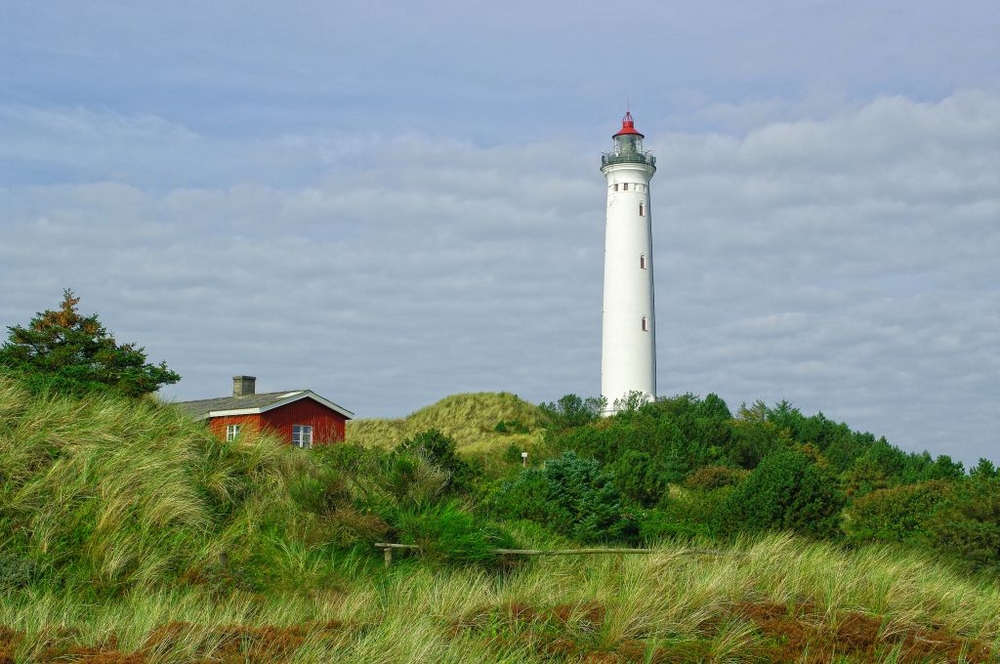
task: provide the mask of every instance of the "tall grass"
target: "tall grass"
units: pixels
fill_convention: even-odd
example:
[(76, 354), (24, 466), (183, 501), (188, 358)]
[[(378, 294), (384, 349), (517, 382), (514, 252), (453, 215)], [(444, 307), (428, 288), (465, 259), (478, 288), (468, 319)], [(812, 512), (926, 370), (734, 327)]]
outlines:
[[(420, 662), (527, 662), (580, 661), (589, 654), (606, 656), (594, 661), (668, 661), (766, 661), (767, 636), (753, 616), (763, 606), (783, 620), (807, 611), (804, 625), (833, 635), (857, 615), (875, 624), (873, 659), (849, 658), (843, 661), (945, 661), (950, 658), (914, 659), (902, 635), (915, 634), (930, 641), (945, 633), (956, 642), (1000, 647), (1000, 591), (994, 582), (966, 578), (917, 555), (893, 554), (878, 548), (849, 551), (779, 535), (744, 541), (713, 556), (680, 544), (663, 544), (653, 556), (543, 557), (504, 577), (471, 570), (436, 571), (413, 559), (387, 571), (358, 573), (346, 587), (325, 593), (232, 593), (219, 597), (193, 587), (129, 593), (117, 600), (94, 605), (53, 593), (0, 600), (0, 623), (28, 634), (18, 652), (25, 658), (37, 657), (54, 643), (88, 645), (113, 642), (120, 652), (150, 655), (152, 661), (175, 661), (214, 653), (223, 661), (237, 661), (224, 656), (235, 625), (243, 629), (244, 656), (257, 640), (271, 648), (270, 661)], [(273, 641), (294, 637), (293, 651), (275, 654)], [(172, 639), (163, 639), (164, 626), (174, 625)]]
[(219, 442), (206, 428), (175, 409), (149, 400), (134, 400), (108, 396), (82, 399), (28, 396), (16, 383), (0, 378), (0, 523), (0, 549), (8, 559), (30, 560), (36, 574), (64, 590), (78, 588), (101, 594), (173, 581), (209, 564), (225, 551), (236, 561), (252, 557), (271, 527), (288, 530), (305, 518), (290, 496), (288, 478), (295, 474), (298, 461), (293, 453), (265, 435), (230, 443)]
[[(265, 436), (224, 443), (174, 409), (151, 400), (30, 398), (11, 381), (0, 380), (0, 581), (0, 661), (82, 661), (91, 656), (137, 662), (460, 662), (989, 661), (1000, 653), (1000, 589), (995, 579), (969, 577), (924, 554), (877, 547), (850, 550), (784, 535), (747, 538), (707, 554), (707, 543), (664, 542), (646, 556), (541, 557), (491, 571), (433, 566), (413, 555), (384, 570), (373, 553), (332, 547), (333, 525), (305, 507), (297, 492), (321, 476), (316, 456), (286, 447)], [(559, 548), (569, 544), (532, 524), (510, 523), (518, 542), (529, 548)]]
[(429, 429), (436, 429), (455, 440), (458, 449), (466, 454), (478, 454), (504, 448), (511, 444), (527, 449), (540, 441), (543, 432), (540, 412), (537, 406), (526, 402), (511, 393), (473, 393), (452, 395), (417, 411), (403, 419), (365, 419), (348, 422), (346, 435), (347, 441), (369, 447), (393, 448), (406, 439)]

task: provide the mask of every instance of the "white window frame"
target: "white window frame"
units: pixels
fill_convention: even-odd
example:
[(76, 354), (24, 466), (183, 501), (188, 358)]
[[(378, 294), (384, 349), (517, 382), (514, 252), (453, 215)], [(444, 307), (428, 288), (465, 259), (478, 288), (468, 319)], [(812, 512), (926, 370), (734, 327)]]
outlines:
[(313, 444), (313, 427), (309, 425), (294, 424), (292, 428), (292, 445), (301, 449), (310, 449)]
[(226, 428), (226, 441), (231, 442), (235, 440), (238, 436), (240, 432), (241, 428), (241, 424), (229, 424)]

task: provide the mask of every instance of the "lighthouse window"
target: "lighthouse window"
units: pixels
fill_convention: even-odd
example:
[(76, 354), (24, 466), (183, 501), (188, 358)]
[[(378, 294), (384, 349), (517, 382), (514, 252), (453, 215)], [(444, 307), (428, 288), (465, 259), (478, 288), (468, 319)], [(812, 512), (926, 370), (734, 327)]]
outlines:
[(628, 191), (628, 183), (623, 183), (623, 191)]
[(644, 216), (644, 205), (643, 203), (639, 203), (639, 217)]
[(642, 317), (641, 320), (641, 325), (642, 331), (648, 331), (648, 326), (646, 317)]
[(614, 191), (618, 191), (619, 190), (619, 186), (618, 183), (615, 183), (614, 186)]
[(640, 255), (640, 262), (639, 260), (640, 265), (640, 269), (646, 269), (646, 259), (645, 255)]

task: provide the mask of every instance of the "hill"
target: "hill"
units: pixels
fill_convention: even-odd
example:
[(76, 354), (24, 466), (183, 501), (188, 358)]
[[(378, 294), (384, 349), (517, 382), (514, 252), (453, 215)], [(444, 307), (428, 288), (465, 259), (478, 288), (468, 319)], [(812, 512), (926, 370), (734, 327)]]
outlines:
[(436, 429), (455, 440), (458, 450), (467, 455), (503, 449), (511, 445), (528, 448), (539, 442), (544, 432), (544, 418), (539, 408), (508, 392), (492, 393), (483, 392), (452, 395), (400, 419), (364, 419), (348, 422), (346, 436), (347, 442), (369, 447), (393, 448), (406, 439), (429, 429)]

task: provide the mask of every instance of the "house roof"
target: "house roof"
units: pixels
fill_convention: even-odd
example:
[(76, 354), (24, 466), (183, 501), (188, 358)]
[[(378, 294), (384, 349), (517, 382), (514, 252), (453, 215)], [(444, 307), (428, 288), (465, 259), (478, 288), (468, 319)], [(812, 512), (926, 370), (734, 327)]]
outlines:
[(237, 397), (232, 396), (192, 401), (178, 402), (174, 404), (198, 420), (224, 416), (260, 414), (303, 399), (310, 399), (338, 413), (347, 419), (352, 419), (355, 415), (346, 409), (309, 390), (297, 390), (288, 392), (261, 393)]

